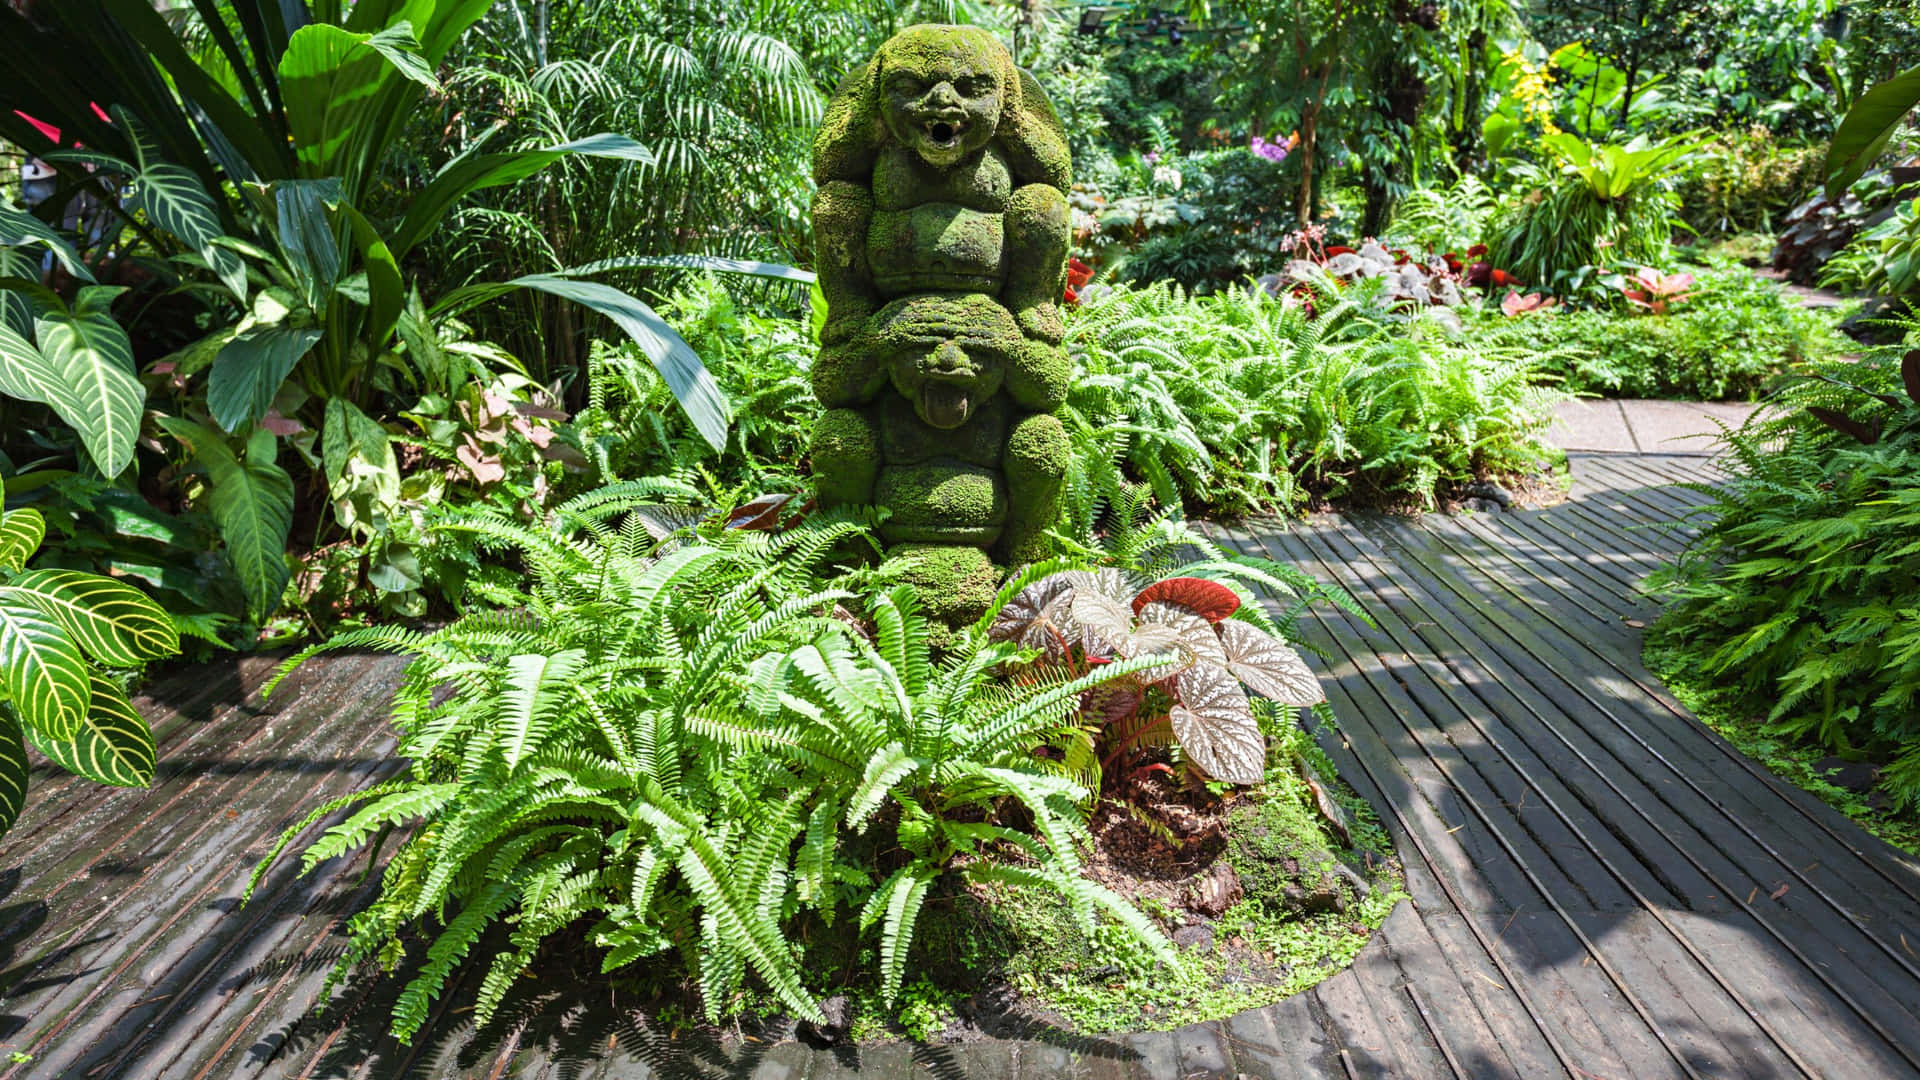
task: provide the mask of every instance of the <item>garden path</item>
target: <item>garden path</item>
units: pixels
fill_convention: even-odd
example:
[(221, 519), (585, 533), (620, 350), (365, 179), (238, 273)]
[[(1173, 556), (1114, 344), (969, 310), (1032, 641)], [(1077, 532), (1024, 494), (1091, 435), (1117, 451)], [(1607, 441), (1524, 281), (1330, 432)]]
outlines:
[(344, 990), (335, 1011), (306, 1015), (341, 942), (334, 923), (368, 895), (364, 856), (333, 862), (306, 879), (284, 864), (244, 909), (237, 904), (249, 870), (284, 825), (327, 796), (372, 783), (394, 767), (380, 712), (400, 670), (394, 659), (344, 654), (306, 667), (264, 703), (257, 692), (272, 663), (258, 657), (195, 667), (158, 682), (140, 702), (161, 740), (161, 771), (150, 791), (104, 789), (38, 770), (28, 811), (0, 845), (0, 1046), (23, 1055), (4, 1077), (308, 1077), (637, 1078), (999, 1078), (1480, 1077), (1920, 1077), (1920, 867), (1810, 797), (1765, 774), (1691, 719), (1639, 665), (1640, 626), (1653, 614), (1634, 583), (1678, 549), (1695, 495), (1672, 485), (1714, 475), (1704, 455), (1574, 453), (1574, 498), (1550, 509), (1448, 518), (1317, 517), (1301, 526), (1222, 530), (1225, 540), (1297, 563), (1351, 588), (1378, 621), (1373, 628), (1339, 615), (1304, 620), (1343, 729), (1321, 736), (1345, 776), (1378, 807), (1406, 865), (1412, 901), (1399, 906), (1353, 967), (1294, 999), (1223, 1022), (1105, 1041), (1034, 1029), (1022, 1037), (949, 1046), (813, 1051), (798, 1043), (675, 1036), (614, 1007), (611, 990), (558, 955), (514, 991), (500, 1019), (476, 1033), (467, 1012), (474, 977), (450, 988), (417, 1044), (404, 1048), (383, 1035), (394, 980), (367, 980)]

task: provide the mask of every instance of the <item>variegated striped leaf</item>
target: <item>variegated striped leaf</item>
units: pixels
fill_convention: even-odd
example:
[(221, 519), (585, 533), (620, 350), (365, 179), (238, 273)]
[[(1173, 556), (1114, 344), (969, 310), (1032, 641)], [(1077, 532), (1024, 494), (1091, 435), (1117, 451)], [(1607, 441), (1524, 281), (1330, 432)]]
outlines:
[(88, 707), (90, 672), (80, 648), (67, 637), (61, 626), (35, 607), (0, 596), (0, 680), (21, 720), (34, 730), (56, 739), (71, 738), (79, 729)]
[(26, 563), (36, 551), (44, 537), (45, 529), (44, 520), (38, 510), (23, 508), (9, 512), (0, 512), (0, 572), (16, 572), (24, 569)]
[(163, 609), (138, 588), (112, 578), (73, 570), (47, 569), (26, 573), (0, 590), (43, 611), (58, 622), (85, 653), (101, 663), (129, 666), (175, 654), (179, 646), (178, 632)]
[(23, 807), (28, 781), (29, 770), (24, 738), (20, 722), (9, 706), (0, 703), (0, 834), (4, 834), (17, 819)]
[(103, 784), (128, 787), (146, 787), (152, 780), (155, 764), (155, 748), (150, 728), (121, 690), (104, 676), (90, 672), (90, 700), (86, 717), (71, 740), (53, 740), (36, 731), (28, 732), (34, 746), (51, 760), (71, 772)]
[(47, 313), (36, 322), (36, 338), (52, 378), (41, 390), (57, 394), (42, 398), (79, 433), (94, 463), (111, 479), (130, 465), (145, 404), (145, 390), (136, 377), (131, 342), (109, 311), (113, 298), (126, 290), (122, 287), (90, 286), (82, 288), (72, 310)]

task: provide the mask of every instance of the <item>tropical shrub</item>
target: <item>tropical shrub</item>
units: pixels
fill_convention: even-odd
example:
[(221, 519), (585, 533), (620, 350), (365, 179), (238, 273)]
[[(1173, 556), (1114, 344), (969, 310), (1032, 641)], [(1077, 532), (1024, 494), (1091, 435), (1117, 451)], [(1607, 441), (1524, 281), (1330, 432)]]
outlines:
[[(306, 868), (395, 830), (408, 830), (386, 865), (380, 897), (349, 922), (350, 942), (334, 978), (375, 957), (391, 969), (407, 951), (403, 934), (418, 925), (430, 940), (423, 965), (399, 995), (392, 1027), (402, 1039), (416, 1033), (449, 976), (495, 923), (510, 927), (477, 992), (476, 1016), (483, 1023), (549, 936), (585, 918), (608, 971), (659, 954), (677, 954), (713, 1016), (731, 1011), (749, 970), (795, 1014), (820, 1017), (806, 984), (807, 926), (851, 915), (877, 939), (882, 994), (898, 993), (921, 906), (940, 877), (1039, 889), (1066, 898), (1090, 931), (1098, 911), (1164, 957), (1171, 949), (1145, 916), (1079, 873), (1087, 793), (1055, 759), (1032, 752), (1074, 738), (1071, 714), (1083, 693), (1177, 657), (1151, 654), (1077, 677), (1037, 668), (1012, 681), (1000, 675), (1033, 651), (968, 633), (940, 660), (909, 591), (851, 572), (824, 588), (815, 576), (831, 549), (874, 543), (858, 521), (821, 515), (785, 534), (733, 529), (674, 535), (647, 492), (617, 485), (555, 506), (549, 527), (526, 527), (496, 513), (473, 511), (438, 527), (518, 551), (530, 571), (517, 606), (468, 616), (429, 634), (389, 628), (355, 631), (296, 656), (288, 667), (325, 648), (376, 646), (413, 655), (392, 708), (407, 775), (319, 807), (285, 834), (260, 874), (311, 824), (350, 805), (360, 808), (306, 847)], [(862, 607), (872, 630), (855, 627), (846, 605)]]
[(1566, 133), (1546, 135), (1542, 141), (1554, 156), (1554, 168), (1523, 167), (1518, 174), (1534, 188), (1511, 204), (1504, 221), (1489, 240), (1490, 260), (1529, 284), (1562, 295), (1577, 294), (1590, 285), (1601, 268), (1620, 264), (1665, 265), (1676, 203), (1667, 185), (1683, 170), (1696, 146), (1681, 136), (1654, 142), (1640, 136), (1622, 145), (1595, 145)]
[(1824, 154), (1821, 147), (1782, 144), (1764, 127), (1755, 126), (1744, 132), (1721, 133), (1708, 139), (1676, 190), (1680, 218), (1698, 235), (1709, 236), (1751, 231), (1773, 233), (1782, 217), (1809, 196), (1822, 179), (1820, 169)]
[(45, 535), (45, 524), (36, 510), (0, 511), (0, 834), (12, 826), (24, 805), (29, 776), (28, 743), (66, 771), (109, 785), (143, 787), (152, 781), (156, 751), (149, 727), (105, 668), (135, 668), (178, 652), (179, 633), (164, 611), (137, 588), (111, 578), (63, 569), (26, 568)]
[(1315, 297), (1312, 307), (1256, 289), (1193, 297), (1176, 288), (1115, 288), (1073, 309), (1065, 343), (1077, 371), (1064, 414), (1085, 461), (1116, 460), (1149, 485), (1161, 505), (1228, 513), (1301, 506), (1311, 497), (1404, 500), (1431, 506), (1440, 484), (1469, 481), (1480, 473), (1529, 470), (1543, 450), (1535, 440), (1549, 420), (1553, 394), (1542, 386), (1538, 362), (1528, 350), (1455, 335), (1435, 319), (1391, 314), (1373, 293), (1380, 282), (1371, 280)]
[(1909, 298), (1920, 292), (1920, 197), (1899, 203), (1887, 220), (1860, 233), (1821, 270), (1819, 282), (1824, 287), (1893, 298)]
[(1667, 605), (1648, 642), (1667, 651), (1685, 676), (1731, 693), (1742, 715), (1761, 717), (1770, 734), (1882, 765), (1881, 786), (1897, 803), (1920, 810), (1920, 613), (1909, 601), (1920, 589), (1920, 350), (1882, 349), (1857, 364), (1832, 365), (1784, 390), (1779, 413), (1761, 417), (1724, 436), (1732, 467), (1726, 483), (1704, 488), (1711, 519), (1677, 564), (1654, 580)]
[[(1605, 309), (1537, 311), (1516, 319), (1489, 312), (1469, 313), (1473, 336), (1494, 347), (1526, 349), (1536, 355), (1541, 368), (1559, 375), (1568, 391), (1634, 398), (1678, 398), (1698, 400), (1753, 400), (1782, 372), (1805, 362), (1828, 358), (1855, 348), (1835, 328), (1835, 314), (1801, 307), (1778, 287), (1737, 266), (1701, 271), (1683, 301), (1646, 295), (1645, 304), (1660, 303), (1670, 310), (1627, 318)], [(1648, 293), (1638, 278), (1624, 281), (1625, 288)], [(1663, 284), (1677, 275), (1658, 278)]]

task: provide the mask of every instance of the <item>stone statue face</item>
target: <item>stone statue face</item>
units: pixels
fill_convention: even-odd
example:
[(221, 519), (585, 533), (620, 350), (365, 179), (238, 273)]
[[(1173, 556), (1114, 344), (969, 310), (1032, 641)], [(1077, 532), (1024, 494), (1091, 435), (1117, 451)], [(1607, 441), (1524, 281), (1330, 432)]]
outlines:
[(897, 302), (881, 313), (878, 338), (892, 387), (912, 405), (917, 417), (932, 427), (949, 430), (964, 426), (1002, 387), (1009, 350), (1019, 347), (1021, 339), (1012, 319), (989, 298), (980, 295), (946, 296), (922, 295)]
[(879, 90), (882, 117), (893, 136), (930, 165), (948, 169), (986, 146), (994, 137), (1009, 89), (993, 53), (968, 34), (939, 35), (915, 33), (916, 27), (888, 42), (881, 55)]

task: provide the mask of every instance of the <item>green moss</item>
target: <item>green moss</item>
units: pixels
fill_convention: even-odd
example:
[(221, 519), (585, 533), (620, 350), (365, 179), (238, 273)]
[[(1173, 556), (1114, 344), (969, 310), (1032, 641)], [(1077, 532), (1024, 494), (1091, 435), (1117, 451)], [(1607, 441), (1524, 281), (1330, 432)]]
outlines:
[(873, 502), (874, 483), (879, 467), (878, 440), (873, 424), (861, 413), (847, 409), (834, 409), (825, 413), (816, 421), (811, 449), (811, 460), (819, 500), (824, 506), (863, 505)]
[(870, 402), (885, 385), (887, 374), (869, 350), (855, 346), (828, 346), (821, 349), (811, 371), (812, 384), (817, 399), (828, 408), (840, 408)]
[(1051, 412), (1065, 402), (1069, 390), (1072, 371), (1071, 364), (1063, 351), (1039, 341), (1023, 340), (1010, 357), (1004, 375), (1004, 387), (1012, 401), (1022, 409), (1034, 412)]
[(888, 466), (881, 469), (875, 489), (875, 503), (888, 508), (892, 515), (881, 527), (881, 535), (890, 542), (931, 542), (988, 545), (998, 538), (1007, 516), (1007, 499), (1004, 483), (994, 471), (977, 467), (949, 464), (930, 464), (919, 466)]
[(1072, 455), (1071, 443), (1063, 424), (1052, 414), (1035, 414), (1018, 421), (1008, 439), (1005, 467), (1010, 515), (1000, 539), (1000, 556), (1010, 565), (1018, 566), (1043, 560), (1054, 553), (1049, 531), (1058, 522), (1063, 479)]
[(889, 551), (886, 565), (899, 574), (901, 580), (914, 588), (922, 609), (932, 620), (951, 626), (973, 621), (986, 611), (994, 599), (1001, 575), (986, 553), (976, 547), (940, 544), (902, 544)]

